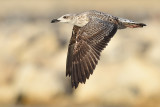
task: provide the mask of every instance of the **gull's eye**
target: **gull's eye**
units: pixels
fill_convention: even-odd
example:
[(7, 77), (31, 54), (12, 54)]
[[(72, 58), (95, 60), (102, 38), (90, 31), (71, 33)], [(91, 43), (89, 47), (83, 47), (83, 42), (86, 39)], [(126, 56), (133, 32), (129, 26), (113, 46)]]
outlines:
[(67, 16), (62, 17), (65, 19), (66, 19), (69, 17)]

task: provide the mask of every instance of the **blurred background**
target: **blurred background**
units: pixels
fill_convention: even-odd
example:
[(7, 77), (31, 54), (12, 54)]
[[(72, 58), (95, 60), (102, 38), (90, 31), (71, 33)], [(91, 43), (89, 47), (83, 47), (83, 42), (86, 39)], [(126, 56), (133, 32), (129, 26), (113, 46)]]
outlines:
[[(59, 107), (107, 107), (160, 107), (160, 9), (160, 0), (79, 0), (0, 0), (0, 107), (9, 106), (41, 106), (48, 107), (52, 106)], [(80, 84), (76, 90), (71, 88), (70, 79), (69, 77), (65, 78), (65, 72), (67, 49), (72, 30), (72, 25), (62, 23), (52, 24), (50, 23), (53, 18), (57, 18), (66, 13), (79, 13), (90, 10), (96, 10), (111, 14), (115, 16), (126, 18), (147, 24), (145, 28), (133, 29), (119, 30), (102, 53), (101, 59), (92, 76), (86, 82), (86, 84)]]

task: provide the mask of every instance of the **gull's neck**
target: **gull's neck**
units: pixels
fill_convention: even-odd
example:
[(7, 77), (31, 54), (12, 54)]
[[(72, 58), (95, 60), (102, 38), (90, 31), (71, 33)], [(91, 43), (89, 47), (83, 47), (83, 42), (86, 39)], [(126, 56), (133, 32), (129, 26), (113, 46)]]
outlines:
[(76, 15), (75, 13), (75, 17), (74, 15), (72, 20), (73, 20), (71, 23), (71, 24), (81, 27), (85, 26), (89, 21), (89, 17), (88, 19), (87, 14), (78, 14)]

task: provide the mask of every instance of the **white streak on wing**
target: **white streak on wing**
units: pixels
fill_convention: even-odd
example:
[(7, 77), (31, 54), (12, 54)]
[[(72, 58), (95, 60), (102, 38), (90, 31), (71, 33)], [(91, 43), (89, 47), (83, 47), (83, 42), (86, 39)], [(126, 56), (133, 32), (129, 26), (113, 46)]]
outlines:
[(118, 19), (122, 22), (131, 23), (136, 23), (134, 21), (126, 19), (120, 18)]

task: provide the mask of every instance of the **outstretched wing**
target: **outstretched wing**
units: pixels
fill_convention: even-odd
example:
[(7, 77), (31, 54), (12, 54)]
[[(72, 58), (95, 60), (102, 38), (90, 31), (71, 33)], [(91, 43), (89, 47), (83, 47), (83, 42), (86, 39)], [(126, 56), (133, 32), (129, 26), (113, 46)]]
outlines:
[(67, 59), (66, 72), (66, 77), (67, 75), (71, 76), (71, 80), (72, 86), (73, 87), (77, 88), (79, 83), (85, 83), (87, 78), (88, 80), (91, 73), (92, 74), (97, 64), (100, 57), (101, 52), (106, 46), (117, 30), (117, 25), (113, 23), (109, 22), (105, 22), (101, 20), (97, 19), (90, 21), (89, 23), (82, 27), (74, 26), (73, 28), (72, 35), (69, 46), (68, 51)]

